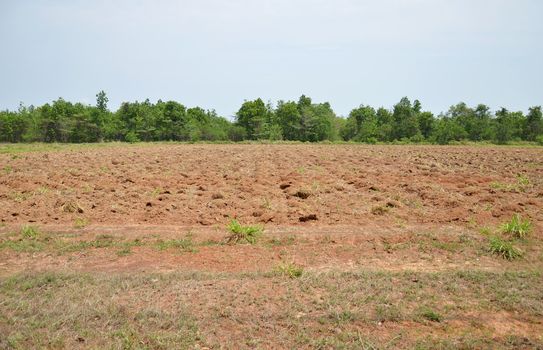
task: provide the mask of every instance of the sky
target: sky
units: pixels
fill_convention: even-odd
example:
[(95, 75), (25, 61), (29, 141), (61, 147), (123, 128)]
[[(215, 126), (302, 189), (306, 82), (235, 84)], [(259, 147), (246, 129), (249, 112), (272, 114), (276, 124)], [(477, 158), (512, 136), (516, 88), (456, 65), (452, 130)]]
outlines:
[(66, 100), (94, 104), (96, 92), (105, 90), (110, 100), (109, 107), (114, 110), (124, 101), (175, 100), (189, 107), (198, 106), (214, 110), (226, 117), (233, 116), (244, 101), (261, 97), (264, 101), (295, 100), (302, 94), (312, 97), (315, 102), (330, 102), (337, 114), (345, 116), (352, 109), (362, 104), (389, 108), (404, 96), (421, 101), (424, 109), (438, 113), (461, 101), (472, 105), (484, 103), (495, 109), (501, 107), (526, 111), (530, 106), (543, 105), (543, 0), (175, 0), (0, 0), (0, 109), (16, 109), (20, 103), (40, 105), (62, 97)]

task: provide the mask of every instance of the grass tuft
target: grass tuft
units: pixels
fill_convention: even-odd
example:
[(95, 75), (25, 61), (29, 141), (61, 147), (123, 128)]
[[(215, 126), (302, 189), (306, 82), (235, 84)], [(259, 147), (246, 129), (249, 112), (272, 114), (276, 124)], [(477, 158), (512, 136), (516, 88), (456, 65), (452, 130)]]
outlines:
[(263, 233), (263, 228), (257, 225), (251, 226), (250, 225), (244, 226), (239, 223), (236, 219), (232, 219), (227, 227), (230, 233), (225, 239), (225, 243), (229, 244), (244, 243), (255, 244), (262, 235)]
[(303, 267), (299, 266), (292, 262), (283, 262), (281, 263), (275, 267), (274, 271), (277, 275), (286, 276), (290, 278), (298, 278), (302, 276), (304, 271)]
[(35, 227), (27, 225), (24, 225), (21, 230), (21, 234), (24, 239), (35, 240), (36, 240), (39, 238), (40, 234), (39, 230)]
[(443, 320), (443, 316), (433, 310), (429, 308), (425, 307), (420, 310), (420, 315), (425, 319), (432, 322), (440, 322)]
[(505, 259), (510, 260), (514, 260), (522, 257), (523, 253), (520, 249), (514, 246), (511, 242), (507, 241), (495, 236), (490, 237), (490, 244), (489, 251), (500, 256)]
[(515, 214), (510, 221), (502, 225), (501, 229), (503, 233), (511, 234), (516, 238), (525, 238), (530, 232), (532, 228), (532, 225), (529, 220), (523, 220), (519, 214)]
[(86, 227), (89, 223), (88, 219), (80, 217), (79, 217), (74, 220), (74, 228), (80, 229)]
[(159, 240), (155, 243), (155, 247), (159, 250), (164, 251), (162, 250), (175, 249), (180, 250), (184, 252), (196, 252), (196, 248), (194, 247), (194, 243), (192, 239), (192, 235), (188, 234), (185, 238), (179, 239), (163, 240)]

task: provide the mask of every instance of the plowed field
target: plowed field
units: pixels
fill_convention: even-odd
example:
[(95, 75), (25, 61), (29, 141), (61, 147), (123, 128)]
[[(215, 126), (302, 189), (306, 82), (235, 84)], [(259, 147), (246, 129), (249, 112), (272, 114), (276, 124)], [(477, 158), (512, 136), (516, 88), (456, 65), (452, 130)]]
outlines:
[[(543, 348), (543, 148), (464, 146), (259, 145), (108, 144), (96, 145), (15, 148), (0, 145), (0, 348), (265, 348), (351, 348), (355, 349), (438, 348)], [(228, 241), (231, 220), (263, 230), (254, 244)], [(497, 238), (520, 255), (509, 260), (490, 248)], [(507, 231), (503, 226), (516, 216), (527, 225), (527, 235)]]

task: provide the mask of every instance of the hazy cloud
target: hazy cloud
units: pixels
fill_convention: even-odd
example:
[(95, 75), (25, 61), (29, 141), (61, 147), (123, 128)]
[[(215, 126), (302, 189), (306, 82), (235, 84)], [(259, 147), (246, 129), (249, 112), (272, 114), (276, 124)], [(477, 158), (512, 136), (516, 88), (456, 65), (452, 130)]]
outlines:
[(123, 100), (174, 99), (185, 104), (217, 109), (223, 115), (232, 115), (244, 99), (259, 97), (266, 99), (296, 99), (302, 92), (320, 100), (329, 100), (338, 112), (345, 114), (360, 103), (390, 106), (405, 95), (422, 100), (424, 107), (439, 113), (455, 102), (486, 103), (496, 108), (503, 104), (517, 110), (543, 103), (541, 55), (543, 51), (542, 1), (532, 0), (507, 1), (503, 0), (396, 0), (372, 1), (338, 0), (288, 0), (82, 1), (7, 1), (0, 2), (0, 40), (3, 52), (0, 56), (0, 108), (15, 108), (19, 102), (41, 104), (61, 96), (68, 100), (93, 102), (95, 93), (101, 89), (107, 90), (113, 109)]

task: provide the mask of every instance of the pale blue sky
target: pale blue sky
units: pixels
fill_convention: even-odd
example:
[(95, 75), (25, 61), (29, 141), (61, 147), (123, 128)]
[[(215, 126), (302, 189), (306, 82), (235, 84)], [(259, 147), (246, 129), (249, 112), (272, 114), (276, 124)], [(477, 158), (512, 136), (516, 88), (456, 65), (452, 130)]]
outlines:
[(187, 105), (215, 109), (223, 116), (232, 116), (244, 100), (261, 97), (265, 100), (296, 99), (303, 93), (318, 101), (329, 101), (338, 114), (344, 115), (360, 104), (390, 107), (403, 96), (421, 99), (424, 108), (437, 113), (460, 101), (470, 104), (485, 103), (495, 109), (502, 106), (515, 110), (525, 110), (530, 106), (543, 104), (543, 1), (537, 0), (270, 0), (109, 0), (64, 0), (50, 1), (0, 0), (0, 109), (15, 109), (20, 102), (39, 105), (59, 97), (94, 104), (95, 94), (102, 88), (109, 94), (111, 109), (116, 109), (122, 101), (172, 99)]

